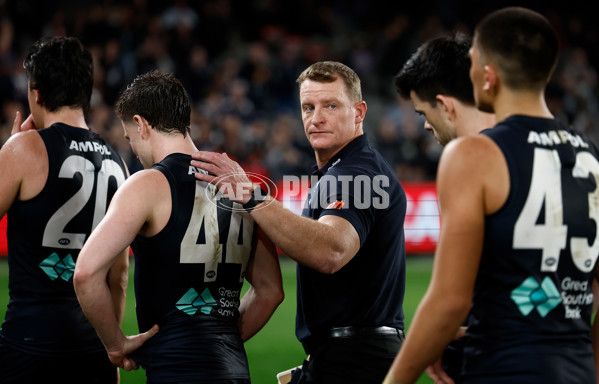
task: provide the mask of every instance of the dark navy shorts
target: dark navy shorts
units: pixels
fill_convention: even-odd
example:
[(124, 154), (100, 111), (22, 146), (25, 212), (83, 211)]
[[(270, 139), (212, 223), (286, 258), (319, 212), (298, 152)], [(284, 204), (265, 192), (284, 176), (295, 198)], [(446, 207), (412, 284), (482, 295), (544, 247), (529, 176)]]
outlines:
[(65, 357), (42, 356), (24, 352), (7, 345), (0, 340), (0, 383), (7, 384), (55, 383), (68, 384), (79, 384), (83, 383), (98, 384), (110, 384), (117, 383), (118, 368), (111, 363), (106, 352), (102, 351), (94, 353)]

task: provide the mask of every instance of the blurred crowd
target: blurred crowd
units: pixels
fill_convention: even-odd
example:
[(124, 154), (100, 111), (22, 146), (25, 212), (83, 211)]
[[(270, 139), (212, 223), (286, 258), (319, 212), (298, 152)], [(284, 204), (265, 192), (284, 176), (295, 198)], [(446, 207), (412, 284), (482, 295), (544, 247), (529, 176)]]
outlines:
[[(191, 135), (199, 149), (225, 152), (238, 160), (247, 171), (259, 173), (276, 181), (287, 175), (308, 175), (314, 162), (313, 154), (303, 132), (295, 80), (301, 71), (316, 60), (338, 60), (352, 67), (362, 79), (363, 96), (368, 106), (365, 128), (371, 142), (393, 166), (400, 181), (433, 181), (441, 147), (423, 127), (422, 118), (415, 114), (411, 104), (398, 98), (392, 86), (392, 78), (412, 52), (424, 41), (436, 35), (458, 31), (472, 34), (472, 27), (487, 11), (476, 0), (388, 4), (373, 0), (322, 1), (230, 0), (194, 0), (155, 1), (149, 0), (55, 1), (0, 0), (0, 146), (9, 137), (16, 111), (27, 113), (27, 80), (21, 63), (30, 45), (44, 35), (77, 35), (92, 53), (95, 61), (95, 82), (91, 109), (87, 117), (89, 126), (109, 140), (126, 157), (132, 173), (142, 167), (131, 153), (113, 108), (120, 91), (139, 74), (155, 69), (174, 73), (184, 84), (192, 101)], [(599, 66), (599, 36), (589, 11), (570, 2), (561, 6), (533, 7), (547, 16), (558, 29), (562, 46), (561, 60), (547, 89), (547, 99), (554, 114), (584, 132), (599, 144), (599, 113), (597, 73)]]

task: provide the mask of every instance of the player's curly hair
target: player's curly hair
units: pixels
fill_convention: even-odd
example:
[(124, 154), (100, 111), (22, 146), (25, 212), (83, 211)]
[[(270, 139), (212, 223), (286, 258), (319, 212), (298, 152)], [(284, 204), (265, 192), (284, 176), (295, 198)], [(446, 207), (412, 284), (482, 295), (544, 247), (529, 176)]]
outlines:
[(29, 87), (39, 91), (39, 103), (51, 112), (63, 107), (82, 108), (85, 113), (89, 110), (93, 86), (93, 62), (91, 54), (76, 37), (44, 37), (33, 44), (23, 64), (29, 83)]

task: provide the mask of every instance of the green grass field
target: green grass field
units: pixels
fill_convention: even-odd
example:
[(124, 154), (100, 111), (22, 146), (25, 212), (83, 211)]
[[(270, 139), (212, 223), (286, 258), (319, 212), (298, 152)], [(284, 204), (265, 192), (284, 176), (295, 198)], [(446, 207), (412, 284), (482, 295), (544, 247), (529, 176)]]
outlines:
[[(296, 299), (295, 294), (296, 290), (295, 263), (285, 258), (281, 258), (281, 264), (284, 288), (286, 297), (265, 327), (253, 338), (246, 343), (246, 348), (249, 361), (252, 381), (255, 384), (276, 384), (276, 373), (298, 365), (304, 360), (305, 354), (300, 344), (295, 337), (294, 332)], [(432, 262), (432, 258), (428, 256), (409, 256), (407, 264), (407, 287), (404, 308), (408, 328), (417, 306), (426, 290), (430, 277)], [(127, 304), (123, 326), (123, 331), (127, 334), (137, 333), (137, 326), (135, 318), (133, 284), (133, 279), (131, 275), (128, 293)], [(0, 258), (0, 318), (4, 320), (4, 314), (8, 300), (8, 270), (6, 258)], [(129, 372), (121, 371), (121, 384), (138, 384), (145, 383), (145, 373), (141, 370)], [(433, 383), (425, 374), (417, 383)]]

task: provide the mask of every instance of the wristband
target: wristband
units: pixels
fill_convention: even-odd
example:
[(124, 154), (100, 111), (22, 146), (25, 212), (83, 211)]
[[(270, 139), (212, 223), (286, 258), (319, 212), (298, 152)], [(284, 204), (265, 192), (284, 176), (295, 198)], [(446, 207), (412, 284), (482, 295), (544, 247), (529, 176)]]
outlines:
[(253, 191), (249, 201), (241, 206), (248, 212), (251, 212), (256, 206), (267, 199), (268, 194), (260, 187), (256, 187)]

